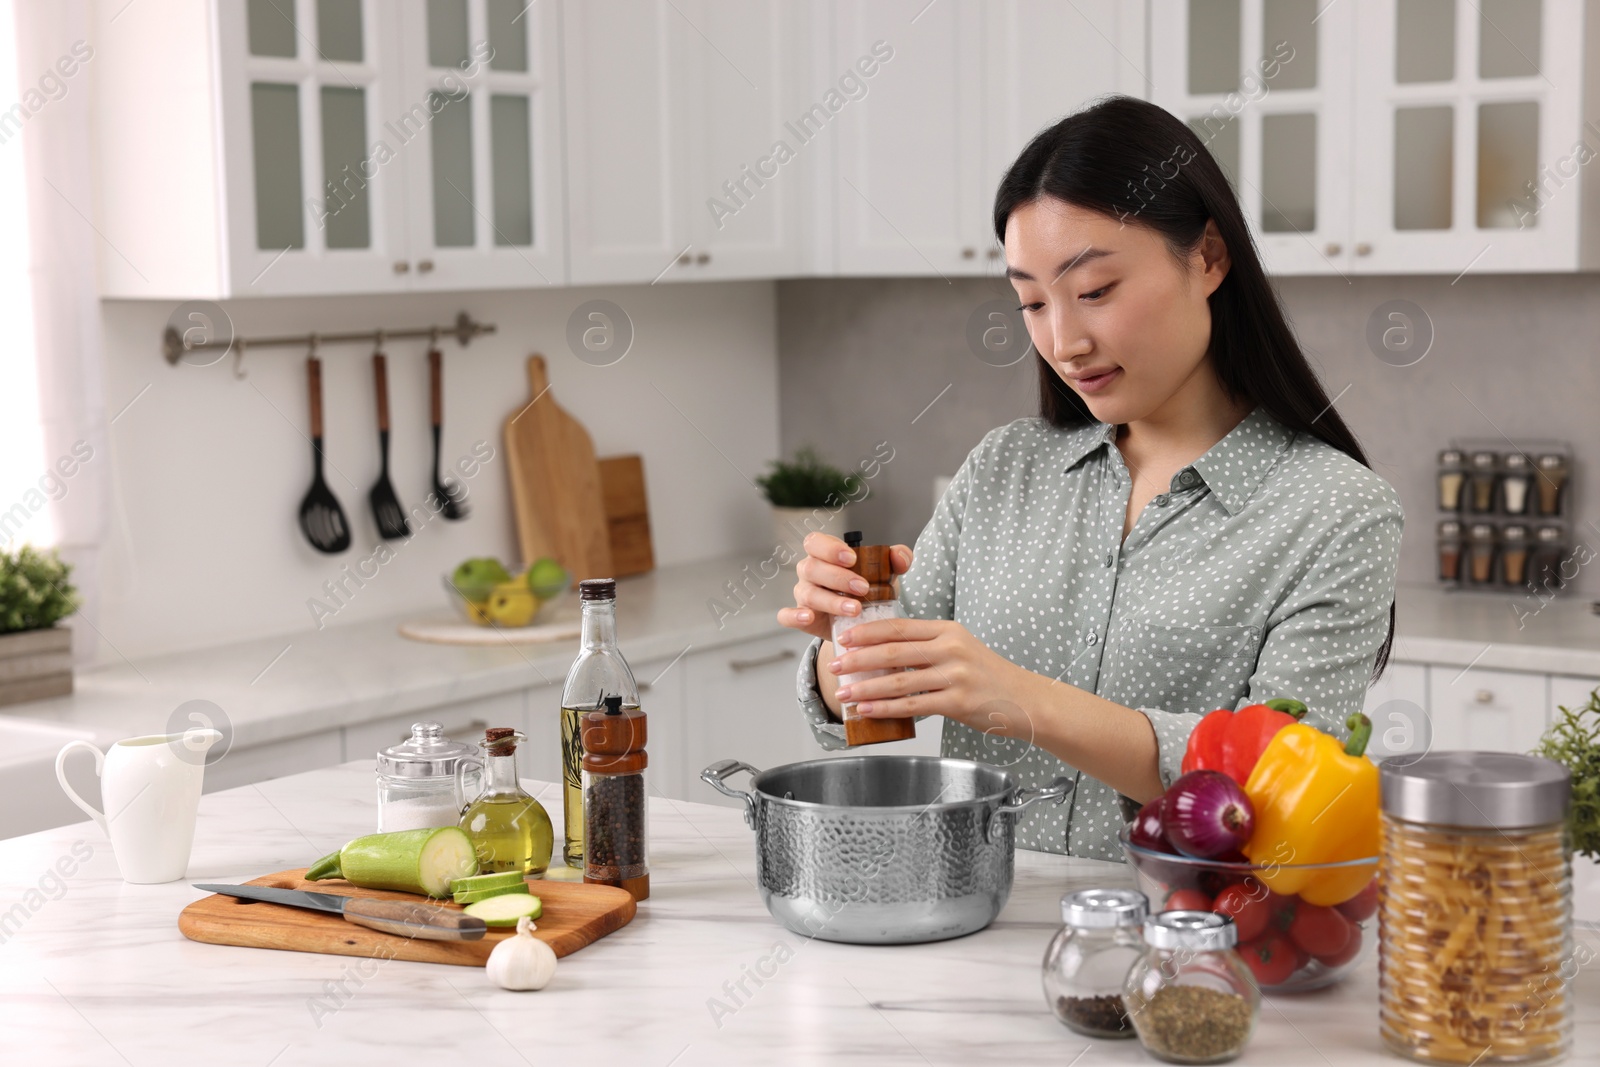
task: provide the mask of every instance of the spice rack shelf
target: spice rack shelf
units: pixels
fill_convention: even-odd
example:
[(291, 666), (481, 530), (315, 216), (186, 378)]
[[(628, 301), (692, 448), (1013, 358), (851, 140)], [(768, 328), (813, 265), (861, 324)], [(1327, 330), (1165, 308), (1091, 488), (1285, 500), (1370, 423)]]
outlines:
[(1436, 578), (1445, 589), (1469, 592), (1529, 592), (1553, 597), (1568, 585), (1577, 572), (1569, 535), (1575, 460), (1569, 443), (1551, 439), (1466, 438), (1455, 438), (1437, 455), (1435, 484), (1436, 520)]

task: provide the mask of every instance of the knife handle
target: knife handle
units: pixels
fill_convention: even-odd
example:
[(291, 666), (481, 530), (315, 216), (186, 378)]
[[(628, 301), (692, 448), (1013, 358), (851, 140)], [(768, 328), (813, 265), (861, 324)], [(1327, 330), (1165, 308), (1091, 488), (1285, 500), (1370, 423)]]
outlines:
[(410, 938), (445, 941), (469, 941), (482, 939), (488, 927), (482, 919), (442, 907), (408, 902), (354, 897), (344, 907), (343, 916), (348, 922), (382, 932)]

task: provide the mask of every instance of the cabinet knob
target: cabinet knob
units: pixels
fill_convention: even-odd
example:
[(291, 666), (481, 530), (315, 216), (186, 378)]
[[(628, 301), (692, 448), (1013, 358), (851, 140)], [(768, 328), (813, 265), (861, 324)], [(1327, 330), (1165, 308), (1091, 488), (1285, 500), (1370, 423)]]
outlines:
[(1474, 700), (1481, 704), (1487, 704), (1492, 703), (1494, 699), (1494, 695), (1492, 691), (1487, 689), (1477, 689), (1474, 694)]
[(967, 247), (962, 249), (960, 254), (962, 259), (973, 259), (976, 255), (976, 249), (969, 247)]
[(1372, 244), (1365, 242), (1359, 242), (1354, 247), (1356, 254), (1360, 256), (1364, 256), (1369, 255), (1372, 251)]
[(692, 262), (692, 258), (688, 252), (683, 252), (678, 258), (676, 262), (680, 265), (688, 265)]
[(1000, 249), (992, 247), (986, 251), (986, 257), (990, 260), (997, 260), (1000, 256)]
[(434, 262), (430, 259), (418, 260), (417, 268), (420, 273), (430, 273), (434, 268)]
[(1325, 254), (1330, 257), (1339, 255), (1342, 251), (1342, 245), (1337, 242), (1328, 242), (1325, 247)]
[(700, 265), (704, 265), (710, 262), (712, 256), (707, 252), (700, 252), (695, 257), (695, 262)]
[(404, 274), (409, 272), (411, 264), (407, 261), (401, 260), (396, 260), (393, 264), (393, 271), (397, 274)]

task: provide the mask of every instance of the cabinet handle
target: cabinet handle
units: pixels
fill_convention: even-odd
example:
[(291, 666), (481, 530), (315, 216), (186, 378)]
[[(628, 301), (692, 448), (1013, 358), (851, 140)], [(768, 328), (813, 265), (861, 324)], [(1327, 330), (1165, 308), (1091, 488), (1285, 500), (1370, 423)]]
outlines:
[(1474, 694), (1474, 699), (1477, 703), (1484, 704), (1488, 704), (1493, 702), (1494, 696), (1493, 692), (1487, 689), (1477, 689)]
[(1357, 255), (1362, 256), (1369, 255), (1373, 249), (1371, 244), (1366, 242), (1360, 242), (1355, 245), (1355, 251)]
[(652, 683), (647, 681), (636, 681), (636, 690), (641, 693), (648, 691), (652, 688)]
[(792, 649), (782, 649), (767, 655), (742, 660), (736, 659), (728, 661), (730, 668), (736, 672), (757, 668), (782, 662), (796, 657), (797, 653)]
[(704, 265), (710, 262), (711, 258), (711, 254), (707, 252), (701, 252), (695, 256), (695, 262), (700, 265)]
[(1325, 247), (1325, 254), (1330, 257), (1339, 255), (1342, 251), (1342, 245), (1337, 242), (1328, 242)]
[(434, 262), (430, 259), (418, 260), (417, 268), (420, 273), (426, 273), (431, 272), (434, 268)]
[(401, 260), (396, 260), (393, 264), (393, 271), (397, 274), (404, 274), (409, 272), (411, 264), (407, 261)]
[(973, 259), (976, 255), (976, 249), (969, 247), (962, 249), (960, 254), (962, 259)]

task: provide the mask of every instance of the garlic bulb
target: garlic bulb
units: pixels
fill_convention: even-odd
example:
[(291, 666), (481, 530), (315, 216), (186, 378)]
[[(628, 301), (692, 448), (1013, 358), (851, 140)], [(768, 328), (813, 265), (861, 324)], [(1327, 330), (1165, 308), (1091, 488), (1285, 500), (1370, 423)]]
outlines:
[(536, 927), (531, 919), (525, 916), (519, 919), (515, 935), (496, 945), (485, 965), (488, 978), (501, 988), (509, 990), (539, 990), (549, 983), (556, 968), (557, 956), (549, 945), (534, 936), (532, 932)]

